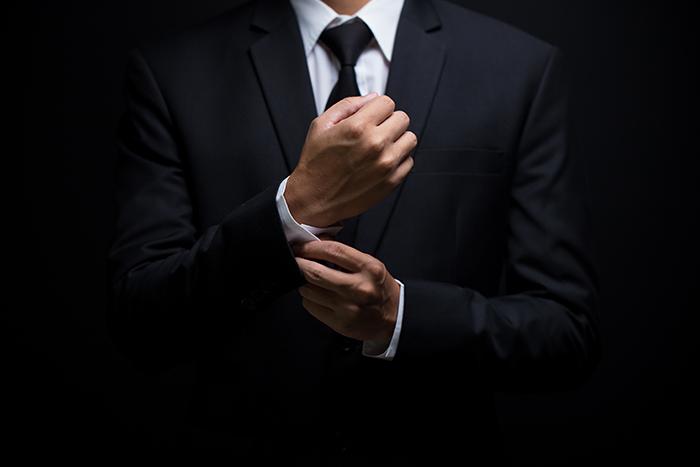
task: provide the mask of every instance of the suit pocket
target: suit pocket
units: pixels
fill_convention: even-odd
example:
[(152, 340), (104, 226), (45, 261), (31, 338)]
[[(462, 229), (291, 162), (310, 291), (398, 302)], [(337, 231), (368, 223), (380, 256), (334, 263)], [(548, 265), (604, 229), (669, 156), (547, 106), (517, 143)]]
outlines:
[(503, 150), (474, 148), (418, 148), (414, 154), (414, 165), (411, 173), (454, 174), (503, 174), (505, 167), (505, 155)]

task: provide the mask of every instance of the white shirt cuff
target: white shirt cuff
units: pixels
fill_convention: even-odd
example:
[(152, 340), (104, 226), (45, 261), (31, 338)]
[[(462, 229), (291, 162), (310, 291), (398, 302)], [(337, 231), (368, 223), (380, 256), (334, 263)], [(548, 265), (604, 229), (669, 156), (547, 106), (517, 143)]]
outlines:
[(396, 324), (389, 345), (383, 353), (377, 354), (382, 350), (377, 344), (370, 341), (363, 341), (362, 354), (368, 357), (392, 360), (396, 352), (399, 340), (402, 322), (404, 303), (404, 284), (396, 278), (395, 280), (400, 286), (400, 296), (399, 300)]
[(321, 240), (316, 236), (324, 233), (328, 233), (333, 235), (337, 234), (343, 226), (342, 225), (326, 227), (316, 227), (305, 224), (299, 224), (293, 217), (284, 198), (284, 193), (289, 176), (280, 183), (276, 196), (276, 202), (277, 208), (282, 224), (285, 235), (289, 243), (301, 243), (310, 241)]

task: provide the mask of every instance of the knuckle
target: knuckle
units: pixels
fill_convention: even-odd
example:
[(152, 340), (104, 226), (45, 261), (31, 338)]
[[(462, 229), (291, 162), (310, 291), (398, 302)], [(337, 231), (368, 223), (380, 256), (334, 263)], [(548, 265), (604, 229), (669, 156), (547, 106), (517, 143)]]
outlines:
[(334, 258), (343, 257), (343, 247), (338, 243), (329, 243), (327, 249), (328, 253)]
[(347, 133), (351, 138), (356, 139), (360, 138), (364, 133), (364, 124), (361, 122), (350, 122), (347, 126)]
[(387, 103), (392, 109), (395, 107), (395, 103), (394, 100), (387, 95), (383, 95), (382, 97), (385, 103)]
[(395, 115), (396, 114), (407, 123), (410, 122), (410, 118), (406, 112), (401, 110), (397, 111), (395, 111)]
[(418, 140), (417, 136), (414, 132), (410, 131), (407, 131), (406, 133), (409, 139), (409, 142), (414, 146), (416, 145)]
[(382, 151), (384, 146), (384, 141), (380, 136), (376, 135), (369, 135), (365, 140), (366, 149), (373, 153), (378, 153)]
[(376, 162), (378, 170), (382, 173), (386, 175), (392, 171), (394, 167), (394, 163), (392, 159), (387, 157), (385, 157), (377, 160), (377, 162)]
[(364, 282), (355, 288), (355, 295), (357, 300), (360, 304), (365, 305), (372, 302), (375, 296), (375, 291), (371, 284)]
[(378, 261), (370, 261), (365, 265), (365, 269), (370, 276), (375, 279), (381, 279), (384, 277), (384, 273), (385, 269), (383, 264)]
[(309, 277), (313, 282), (317, 282), (321, 280), (322, 278), (322, 274), (320, 268), (316, 266), (309, 266), (309, 267), (307, 271)]

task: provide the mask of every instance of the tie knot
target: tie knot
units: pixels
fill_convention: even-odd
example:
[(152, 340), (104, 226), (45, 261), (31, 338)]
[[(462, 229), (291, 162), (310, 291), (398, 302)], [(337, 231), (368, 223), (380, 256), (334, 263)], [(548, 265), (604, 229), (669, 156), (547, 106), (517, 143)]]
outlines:
[(364, 21), (357, 17), (354, 21), (352, 20), (346, 22), (339, 26), (325, 29), (319, 37), (319, 41), (325, 44), (339, 60), (342, 66), (354, 66), (359, 56), (373, 37), (371, 30)]

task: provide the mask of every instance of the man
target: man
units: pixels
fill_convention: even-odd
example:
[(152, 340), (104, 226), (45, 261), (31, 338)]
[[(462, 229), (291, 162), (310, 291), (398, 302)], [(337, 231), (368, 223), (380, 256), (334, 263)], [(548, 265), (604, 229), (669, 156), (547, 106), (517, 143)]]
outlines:
[(143, 45), (131, 53), (127, 71), (127, 108), (118, 133), (117, 225), (110, 257), (113, 267), (115, 336), (142, 366), (154, 372), (191, 359), (198, 369), (189, 407), (189, 419), (199, 432), (198, 444), (225, 449), (235, 459), (322, 465), (431, 465), (492, 462), (502, 456), (493, 400), (493, 392), (571, 389), (587, 378), (599, 358), (596, 280), (590, 262), (581, 160), (567, 150), (565, 91), (560, 50), (521, 31), (442, 0), (292, 0), (252, 0), (190, 30)]

